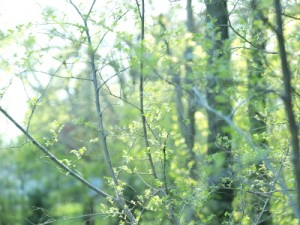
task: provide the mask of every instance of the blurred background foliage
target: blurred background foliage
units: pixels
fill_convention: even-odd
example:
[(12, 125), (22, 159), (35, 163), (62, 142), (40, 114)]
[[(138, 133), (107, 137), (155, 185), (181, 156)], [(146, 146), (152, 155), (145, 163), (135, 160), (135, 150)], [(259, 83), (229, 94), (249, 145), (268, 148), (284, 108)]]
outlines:
[[(205, 9), (203, 1), (193, 1), (196, 33), (190, 33), (185, 24), (185, 7), (182, 1), (171, 3), (168, 10), (160, 15), (157, 1), (145, 1), (149, 12), (146, 17), (146, 34), (144, 42), (144, 72), (145, 76), (144, 91), (144, 106), (151, 152), (159, 179), (154, 179), (151, 172), (144, 143), (139, 107), (139, 68), (142, 51), (140, 46), (139, 17), (136, 5), (131, 1), (108, 1), (104, 4), (97, 1), (89, 19), (89, 23), (96, 55), (97, 73), (100, 85), (100, 98), (103, 108), (102, 114), (112, 162), (126, 200), (141, 224), (173, 224), (168, 218), (170, 198), (181, 224), (210, 224), (211, 217), (208, 202), (212, 192), (208, 181), (214, 173), (222, 170), (225, 159), (223, 154), (207, 154), (208, 121), (207, 110), (202, 106), (197, 106), (195, 121), (190, 121), (186, 113), (183, 122), (187, 125), (194, 122), (196, 129), (193, 151), (195, 158), (190, 160), (189, 152), (178, 121), (177, 107), (175, 103), (174, 74), (178, 74), (180, 80), (190, 79), (191, 83), (182, 83), (182, 99), (184, 108), (189, 104), (189, 92), (194, 86), (204, 94), (207, 83), (206, 76), (207, 70), (218, 70), (222, 74), (221, 68), (209, 68), (207, 52), (212, 44), (205, 32)], [(25, 91), (17, 94), (27, 95), (28, 108), (23, 124), (34, 137), (62, 161), (96, 186), (113, 195), (114, 193), (102, 151), (91, 80), (85, 29), (74, 10), (70, 13), (70, 4), (66, 3), (67, 11), (59, 10), (53, 6), (44, 8), (43, 19), (40, 23), (23, 24), (13, 29), (1, 31), (1, 72), (6, 73), (13, 71), (15, 77), (21, 80)], [(254, 222), (257, 215), (251, 214), (262, 197), (268, 197), (273, 224), (297, 224), (291, 201), (296, 195), (290, 155), (289, 135), (283, 105), (280, 99), (282, 85), (279, 55), (265, 53), (277, 51), (275, 32), (264, 24), (257, 24), (267, 34), (263, 37), (257, 35), (257, 44), (263, 39), (268, 43), (264, 55), (264, 70), (262, 76), (267, 84), (265, 92), (267, 98), (263, 113), (267, 129), (262, 134), (269, 147), (258, 149), (252, 147), (260, 137), (254, 136), (251, 143), (244, 138), (250, 136), (248, 112), (249, 93), (247, 61), (252, 60), (251, 47), (243, 37), (249, 38), (253, 12), (250, 8), (250, 0), (237, 1), (228, 1), (231, 24), (242, 37), (231, 31), (229, 39), (225, 46), (231, 54), (230, 69), (233, 81), (226, 91), (226, 96), (219, 96), (219, 100), (231, 102), (234, 110), (233, 122), (240, 129), (232, 131), (232, 140), (217, 140), (220, 146), (232, 145), (232, 161), (229, 166), (234, 176), (230, 177), (235, 195), (232, 212), (228, 212), (226, 224), (264, 224)], [(3, 138), (0, 151), (0, 225), (43, 224), (72, 225), (123, 224), (119, 209), (110, 206), (106, 201), (65, 173), (23, 136), (18, 136), (10, 144)], [(297, 20), (286, 16), (285, 21), (286, 42), (293, 79), (295, 114), (299, 116), (299, 24)], [(299, 1), (282, 1), (286, 13), (299, 18)], [(261, 8), (272, 24), (274, 15), (271, 1), (263, 1)], [(164, 172), (170, 192), (169, 197), (158, 195), (158, 190), (164, 186)], [(193, 48), (192, 61), (188, 61), (185, 54), (187, 47)], [(85, 13), (89, 3), (77, 1), (77, 5)], [(197, 162), (196, 180), (190, 176), (190, 171)], [(265, 171), (271, 179), (268, 184), (259, 171)], [(19, 50), (5, 52), (9, 45), (13, 46)], [(189, 219), (191, 212), (201, 223)], [(192, 68), (192, 74), (186, 71), (187, 65)], [(1, 89), (1, 96), (6, 95), (6, 89)]]

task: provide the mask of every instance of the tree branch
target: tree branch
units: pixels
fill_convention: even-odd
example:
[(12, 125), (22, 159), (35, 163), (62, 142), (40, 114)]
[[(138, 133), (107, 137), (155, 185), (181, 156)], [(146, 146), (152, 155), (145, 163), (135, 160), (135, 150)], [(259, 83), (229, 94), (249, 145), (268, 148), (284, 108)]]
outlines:
[(95, 99), (95, 103), (98, 121), (98, 127), (100, 131), (100, 136), (102, 144), (102, 148), (109, 173), (111, 178), (112, 178), (117, 202), (118, 202), (124, 211), (124, 213), (128, 218), (131, 224), (134, 225), (136, 224), (136, 220), (134, 216), (128, 208), (124, 200), (123, 195), (118, 189), (119, 183), (113, 168), (111, 159), (107, 143), (107, 137), (105, 133), (103, 121), (103, 115), (101, 109), (99, 93), (100, 90), (98, 82), (96, 65), (95, 60), (95, 50), (93, 46), (88, 24), (87, 23), (87, 18), (84, 17), (76, 5), (70, 0), (70, 2), (81, 17), (85, 28), (85, 32), (87, 40), (88, 50), (89, 63), (92, 75)]
[(140, 81), (139, 85), (140, 103), (140, 110), (142, 122), (143, 132), (146, 148), (148, 159), (149, 160), (152, 172), (155, 179), (159, 179), (158, 178), (153, 161), (150, 149), (150, 146), (148, 138), (147, 130), (147, 126), (145, 114), (144, 109), (144, 48), (145, 28), (145, 4), (144, 0), (142, 0), (142, 5), (140, 10), (141, 18), (141, 50), (140, 69)]
[(296, 217), (300, 223), (300, 157), (299, 132), (297, 124), (295, 113), (293, 109), (292, 91), (292, 87), (291, 83), (292, 75), (289, 66), (285, 45), (285, 41), (283, 31), (283, 23), (281, 15), (282, 15), (282, 9), (280, 0), (274, 0), (274, 5), (276, 13), (277, 31), (276, 33), (278, 42), (282, 71), (282, 78), (284, 85), (284, 93), (283, 100), (285, 107), (286, 115), (288, 120), (288, 124), (289, 130), (291, 136), (292, 154), (292, 161), (294, 168), (294, 172), (297, 191), (297, 208), (294, 212)]
[(76, 179), (78, 180), (86, 186), (97, 193), (98, 194), (103, 197), (112, 199), (115, 202), (117, 202), (116, 199), (105, 192), (99, 189), (90, 183), (71, 169), (63, 163), (54, 155), (50, 152), (34, 138), (19, 124), (0, 106), (0, 110), (3, 115), (7, 118), (24, 134), (37, 148), (43, 152), (55, 163), (61, 168), (64, 170)]

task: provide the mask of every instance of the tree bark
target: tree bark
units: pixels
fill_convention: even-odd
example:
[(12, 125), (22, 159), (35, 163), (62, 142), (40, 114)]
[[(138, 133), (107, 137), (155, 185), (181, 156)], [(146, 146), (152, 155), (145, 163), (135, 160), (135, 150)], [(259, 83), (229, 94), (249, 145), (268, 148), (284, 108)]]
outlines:
[[(250, 50), (251, 57), (247, 60), (248, 68), (248, 97), (249, 95), (248, 113), (250, 124), (250, 133), (252, 138), (261, 149), (266, 149), (267, 142), (266, 137), (266, 116), (264, 112), (266, 108), (266, 104), (267, 98), (265, 92), (267, 88), (266, 82), (263, 76), (265, 69), (263, 52), (257, 49)], [(261, 196), (254, 196), (252, 195), (250, 200), (252, 208), (250, 218), (252, 218), (254, 224), (265, 225), (272, 225), (272, 219), (270, 209), (270, 196), (265, 197)], [(261, 20), (263, 25), (263, 18), (264, 16), (256, 0), (252, 0), (250, 4), (253, 11), (253, 16), (250, 30), (252, 42), (255, 42), (255, 38), (260, 43), (254, 43), (261, 49), (265, 49), (265, 32), (263, 26), (258, 25)], [(263, 187), (269, 189), (268, 185), (271, 180), (267, 172), (263, 160), (256, 163), (256, 170), (253, 178), (254, 182), (261, 180), (264, 181)], [(260, 189), (262, 185), (256, 185), (253, 187)]]
[[(230, 115), (232, 109), (228, 89), (232, 84), (232, 79), (229, 66), (230, 60), (230, 56), (226, 48), (229, 40), (228, 29), (228, 23), (227, 0), (205, 0), (206, 8), (207, 40), (211, 41), (209, 49), (207, 50), (208, 56), (206, 80), (207, 79), (206, 95), (208, 105), (224, 115)], [(234, 197), (233, 189), (231, 188), (232, 182), (232, 172), (230, 168), (231, 160), (231, 130), (226, 121), (207, 110), (209, 131), (208, 140), (208, 154), (213, 156), (211, 166), (212, 171), (209, 178), (209, 182), (211, 189), (211, 197), (207, 205), (214, 218), (207, 223), (212, 224), (222, 224), (226, 219), (226, 214), (232, 212), (232, 204)]]
[[(195, 124), (195, 117), (196, 107), (194, 103), (195, 98), (194, 93), (192, 90), (193, 82), (192, 78), (193, 74), (193, 70), (190, 64), (192, 63), (193, 59), (193, 47), (187, 45), (185, 53), (185, 68), (186, 74), (185, 79), (185, 83), (190, 90), (188, 91), (187, 112), (187, 116), (188, 122), (183, 124), (181, 127), (183, 134), (184, 132), (185, 141), (187, 145), (189, 152), (189, 158), (188, 162), (193, 162), (192, 166), (190, 170), (190, 175), (192, 179), (197, 179), (197, 166), (196, 155), (193, 149), (194, 148), (196, 131)], [(195, 33), (195, 24), (193, 15), (192, 4), (192, 0), (187, 0), (187, 8), (186, 6), (187, 14), (187, 19), (186, 23), (188, 32)], [(176, 109), (179, 110), (181, 109)]]
[(92, 200), (91, 198), (87, 200), (89, 201), (85, 203), (84, 208), (84, 214), (83, 219), (84, 225), (95, 225), (95, 217), (94, 212), (95, 214), (94, 205), (93, 198)]
[[(177, 73), (171, 65), (169, 68), (169, 72), (172, 76), (172, 82), (174, 85), (174, 89), (175, 95), (174, 97), (176, 108), (177, 119), (180, 131), (184, 139), (185, 143), (187, 147), (188, 157), (186, 164), (187, 166), (191, 161), (192, 163), (189, 173), (192, 179), (198, 179), (197, 170), (197, 161), (195, 160), (196, 156), (195, 152), (193, 150), (194, 147), (196, 130), (195, 125), (195, 119), (196, 105), (193, 103), (195, 98), (192, 89), (193, 82), (191, 78), (192, 74), (192, 68), (190, 64), (192, 61), (191, 57), (193, 53), (193, 49), (191, 47), (187, 47), (185, 51), (185, 65), (186, 75), (183, 80), (178, 71)], [(195, 29), (194, 22), (192, 7), (192, 0), (187, 0), (187, 22), (186, 20), (187, 29), (190, 33), (194, 33)], [(165, 40), (166, 52), (169, 57), (174, 56), (170, 48), (168, 41)], [(186, 84), (190, 90), (188, 90), (187, 96), (184, 95), (183, 88), (183, 84)], [(159, 23), (164, 31), (167, 29), (163, 21), (160, 18)], [(186, 103), (182, 100), (186, 98), (187, 99)]]
[(280, 58), (281, 62), (282, 73), (282, 77), (284, 88), (284, 93), (282, 97), (285, 107), (286, 114), (288, 122), (288, 126), (290, 134), (291, 139), (292, 155), (292, 162), (294, 169), (294, 173), (295, 177), (297, 198), (296, 208), (293, 209), (294, 213), (300, 224), (300, 159), (299, 132), (294, 110), (293, 109), (292, 91), (292, 87), (291, 83), (292, 75), (290, 70), (286, 52), (285, 41), (283, 31), (282, 11), (281, 2), (280, 0), (274, 0), (274, 5), (276, 13), (276, 21), (277, 29), (275, 30), (278, 42)]

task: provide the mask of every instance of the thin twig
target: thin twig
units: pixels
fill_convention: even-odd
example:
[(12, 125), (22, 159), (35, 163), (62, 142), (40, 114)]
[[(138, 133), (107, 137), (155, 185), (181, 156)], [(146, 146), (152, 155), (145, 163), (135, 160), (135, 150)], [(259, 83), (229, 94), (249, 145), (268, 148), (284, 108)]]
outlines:
[(167, 181), (167, 174), (166, 167), (167, 161), (166, 150), (166, 146), (167, 140), (169, 136), (169, 134), (168, 134), (163, 146), (162, 153), (163, 151), (163, 174), (165, 189), (166, 194), (169, 195), (169, 191)]
[(239, 2), (239, 0), (237, 0), (234, 4), (232, 10), (228, 13), (228, 17), (232, 14)]
[(142, 21), (143, 15), (142, 17), (142, 12), (140, 8), (140, 6), (138, 2), (138, 0), (135, 0), (139, 13), (140, 18)]
[[(247, 135), (231, 120), (230, 116), (223, 115), (222, 113), (216, 110), (209, 105), (208, 105), (207, 101), (202, 95), (196, 88), (192, 88), (195, 93), (197, 104), (202, 107), (202, 106), (206, 108), (209, 111), (213, 113), (217, 116), (222, 119), (236, 131), (254, 150), (261, 150), (261, 146), (257, 145), (252, 139), (252, 138)], [(293, 199), (289, 194), (285, 193), (287, 196), (289, 200), (289, 202), (293, 209), (295, 214), (297, 214), (297, 207)], [(282, 190), (288, 190), (283, 180), (278, 178), (279, 182), (280, 187), (281, 185)], [(265, 159), (266, 164), (268, 168), (272, 168), (272, 164), (267, 162), (269, 161)]]
[(229, 29), (230, 27), (232, 31), (241, 38), (247, 43), (255, 49), (263, 52), (269, 54), (278, 54), (278, 52), (274, 52), (268, 51), (264, 49), (259, 46), (256, 45), (250, 41), (245, 37), (238, 32), (232, 25), (230, 20), (228, 16), (228, 23)]
[(105, 133), (103, 121), (103, 114), (101, 110), (101, 106), (99, 92), (100, 91), (98, 82), (96, 65), (95, 62), (95, 50), (93, 46), (88, 24), (87, 23), (87, 18), (84, 17), (76, 5), (70, 0), (70, 2), (78, 13), (82, 19), (85, 28), (85, 32), (87, 40), (88, 49), (89, 63), (92, 74), (93, 83), (95, 99), (95, 103), (98, 121), (98, 127), (100, 131), (100, 136), (102, 144), (102, 148), (109, 173), (111, 178), (112, 178), (116, 197), (117, 201), (124, 211), (124, 213), (129, 219), (131, 224), (136, 224), (136, 220), (134, 216), (128, 208), (124, 200), (122, 193), (118, 191), (119, 183), (113, 168), (107, 142), (107, 137)]
[(96, 2), (96, 0), (94, 0), (90, 7), (89, 11), (86, 16), (86, 19), (88, 19), (91, 13)]
[(300, 18), (298, 17), (293, 16), (285, 13), (282, 13), (283, 16), (297, 20), (300, 20)]
[[(31, 123), (31, 120), (36, 109), (38, 105), (39, 104), (46, 93), (47, 89), (49, 88), (52, 81), (54, 77), (55, 76), (51, 76), (50, 80), (49, 81), (44, 89), (42, 94), (41, 95), (36, 101), (33, 106), (32, 109), (28, 118), (28, 122), (26, 127), (26, 131), (29, 132), (29, 128)], [(62, 65), (63, 64), (61, 64), (54, 73), (55, 74), (59, 71)]]
[[(95, 52), (97, 51), (103, 41), (106, 36), (110, 31), (111, 30), (107, 30), (102, 36), (99, 41), (95, 48)], [(115, 20), (110, 26), (110, 27), (114, 27), (120, 19), (121, 19), (131, 10), (128, 10), (126, 11)]]
[[(140, 99), (140, 110), (142, 121), (144, 139), (147, 150), (147, 154), (150, 164), (153, 175), (155, 179), (159, 179), (158, 178), (153, 161), (150, 149), (150, 144), (148, 139), (147, 128), (147, 122), (144, 111), (144, 58), (145, 54), (144, 49), (145, 27), (145, 1), (141, 0), (141, 9), (140, 7), (137, 0), (136, 1), (136, 3), (140, 13), (141, 25), (141, 50), (140, 71), (140, 81), (139, 85)], [(166, 201), (169, 206), (170, 218), (175, 225), (179, 225), (179, 222), (175, 214), (173, 206), (170, 200), (168, 198)], [(161, 195), (166, 196), (166, 191), (162, 190), (160, 191)]]
[(48, 75), (54, 77), (65, 79), (73, 79), (80, 80), (89, 81), (93, 81), (92, 79), (79, 77), (75, 77), (71, 75), (72, 76), (62, 76), (58, 75), (55, 73), (46, 72), (37, 70), (33, 70), (32, 72), (40, 73)]
[(144, 48), (145, 28), (145, 4), (144, 0), (141, 1), (142, 5), (140, 10), (141, 16), (141, 53), (142, 51), (140, 62), (140, 81), (139, 85), (140, 103), (140, 110), (142, 122), (143, 131), (144, 139), (146, 147), (147, 154), (151, 168), (153, 175), (155, 179), (159, 179), (158, 178), (153, 161), (152, 156), (150, 149), (150, 146), (148, 138), (147, 126), (145, 114), (144, 109), (144, 53), (145, 55)]

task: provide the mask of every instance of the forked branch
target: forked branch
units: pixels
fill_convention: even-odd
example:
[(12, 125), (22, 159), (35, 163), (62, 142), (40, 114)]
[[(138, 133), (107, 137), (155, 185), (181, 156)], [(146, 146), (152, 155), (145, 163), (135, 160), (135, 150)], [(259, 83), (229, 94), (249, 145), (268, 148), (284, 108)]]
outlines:
[(97, 73), (97, 69), (95, 59), (95, 49), (93, 45), (88, 23), (89, 16), (91, 13), (92, 8), (95, 4), (95, 0), (94, 0), (87, 16), (83, 16), (83, 15), (77, 6), (71, 1), (70, 2), (77, 12), (82, 19), (85, 30), (87, 40), (88, 52), (89, 62), (88, 62), (92, 77), (94, 90), (95, 99), (96, 113), (97, 113), (99, 133), (101, 140), (103, 153), (107, 166), (111, 178), (112, 178), (117, 202), (121, 207), (124, 211), (124, 213), (128, 218), (128, 219), (132, 225), (136, 224), (136, 220), (134, 216), (128, 208), (125, 202), (122, 192), (118, 191), (119, 183), (116, 175), (113, 168), (107, 142), (107, 136), (105, 132), (103, 120), (103, 115), (101, 107), (100, 98), (100, 86), (98, 80)]

